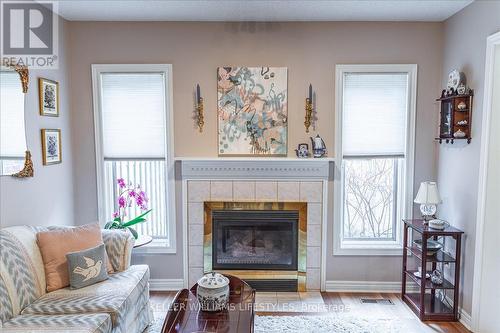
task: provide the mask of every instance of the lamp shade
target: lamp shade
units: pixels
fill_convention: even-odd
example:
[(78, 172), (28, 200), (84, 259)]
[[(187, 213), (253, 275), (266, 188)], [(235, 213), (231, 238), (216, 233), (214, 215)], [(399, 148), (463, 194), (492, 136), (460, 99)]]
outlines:
[(438, 204), (442, 202), (439, 193), (436, 182), (422, 182), (421, 184), (414, 202), (420, 204)]

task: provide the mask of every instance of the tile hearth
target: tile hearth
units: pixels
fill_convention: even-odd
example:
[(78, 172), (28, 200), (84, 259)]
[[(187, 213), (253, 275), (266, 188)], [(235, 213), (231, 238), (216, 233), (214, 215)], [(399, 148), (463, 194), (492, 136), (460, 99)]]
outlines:
[(311, 292), (256, 292), (255, 305), (255, 310), (259, 312), (326, 312), (328, 311), (322, 296), (320, 292), (316, 291)]

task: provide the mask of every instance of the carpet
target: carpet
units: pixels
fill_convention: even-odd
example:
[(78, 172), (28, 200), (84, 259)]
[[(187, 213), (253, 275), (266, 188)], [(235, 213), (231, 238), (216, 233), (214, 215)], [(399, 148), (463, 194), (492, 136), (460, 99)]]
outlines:
[(330, 315), (306, 316), (256, 316), (255, 321), (255, 333), (283, 333), (287, 332), (316, 333), (398, 333), (403, 332), (407, 333), (403, 324), (396, 319), (389, 319), (363, 318), (342, 314), (328, 314)]
[[(256, 316), (254, 328), (256, 333), (290, 333), (294, 332), (307, 333), (405, 333), (422, 333), (413, 330), (397, 319), (393, 318), (380, 319), (376, 318), (362, 318), (353, 316), (349, 314), (328, 314), (326, 315), (312, 315), (290, 316)], [(155, 321), (144, 333), (159, 333), (161, 329), (163, 318), (157, 318)]]

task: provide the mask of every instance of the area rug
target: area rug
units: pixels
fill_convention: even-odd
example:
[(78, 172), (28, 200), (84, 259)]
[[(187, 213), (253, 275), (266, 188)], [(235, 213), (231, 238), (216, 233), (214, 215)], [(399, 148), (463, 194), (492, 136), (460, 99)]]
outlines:
[[(254, 333), (290, 333), (294, 332), (307, 333), (404, 333), (413, 333), (414, 331), (410, 329), (397, 319), (360, 318), (345, 314), (330, 314), (326, 315), (279, 316), (255, 316)], [(157, 318), (155, 321), (144, 333), (160, 333), (163, 319)]]
[(255, 333), (280, 333), (284, 332), (319, 333), (395, 333), (408, 332), (404, 329), (404, 325), (396, 319), (381, 319), (371, 318), (367, 319), (344, 314), (340, 315), (332, 315), (309, 316), (256, 316), (255, 321)]

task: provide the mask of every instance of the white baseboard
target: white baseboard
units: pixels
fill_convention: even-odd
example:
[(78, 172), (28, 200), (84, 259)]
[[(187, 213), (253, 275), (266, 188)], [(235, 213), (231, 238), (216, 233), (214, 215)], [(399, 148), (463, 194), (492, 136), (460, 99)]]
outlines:
[(462, 325), (470, 331), (472, 332), (473, 331), (471, 327), (472, 327), (472, 319), (471, 315), (464, 310), (460, 307), (459, 310), (459, 317), (460, 315), (459, 321)]
[(329, 292), (384, 292), (397, 293), (401, 292), (401, 282), (397, 281), (396, 282), (378, 281), (326, 281), (326, 291)]
[[(466, 328), (470, 331), (474, 331), (471, 329), (472, 325), (472, 319), (471, 314), (468, 313), (461, 307), (458, 308), (459, 318), (459, 322)], [(446, 299), (449, 304), (453, 304), (453, 300), (448, 296), (446, 296)]]
[(177, 291), (184, 288), (184, 283), (183, 279), (150, 279), (149, 281), (150, 291)]

